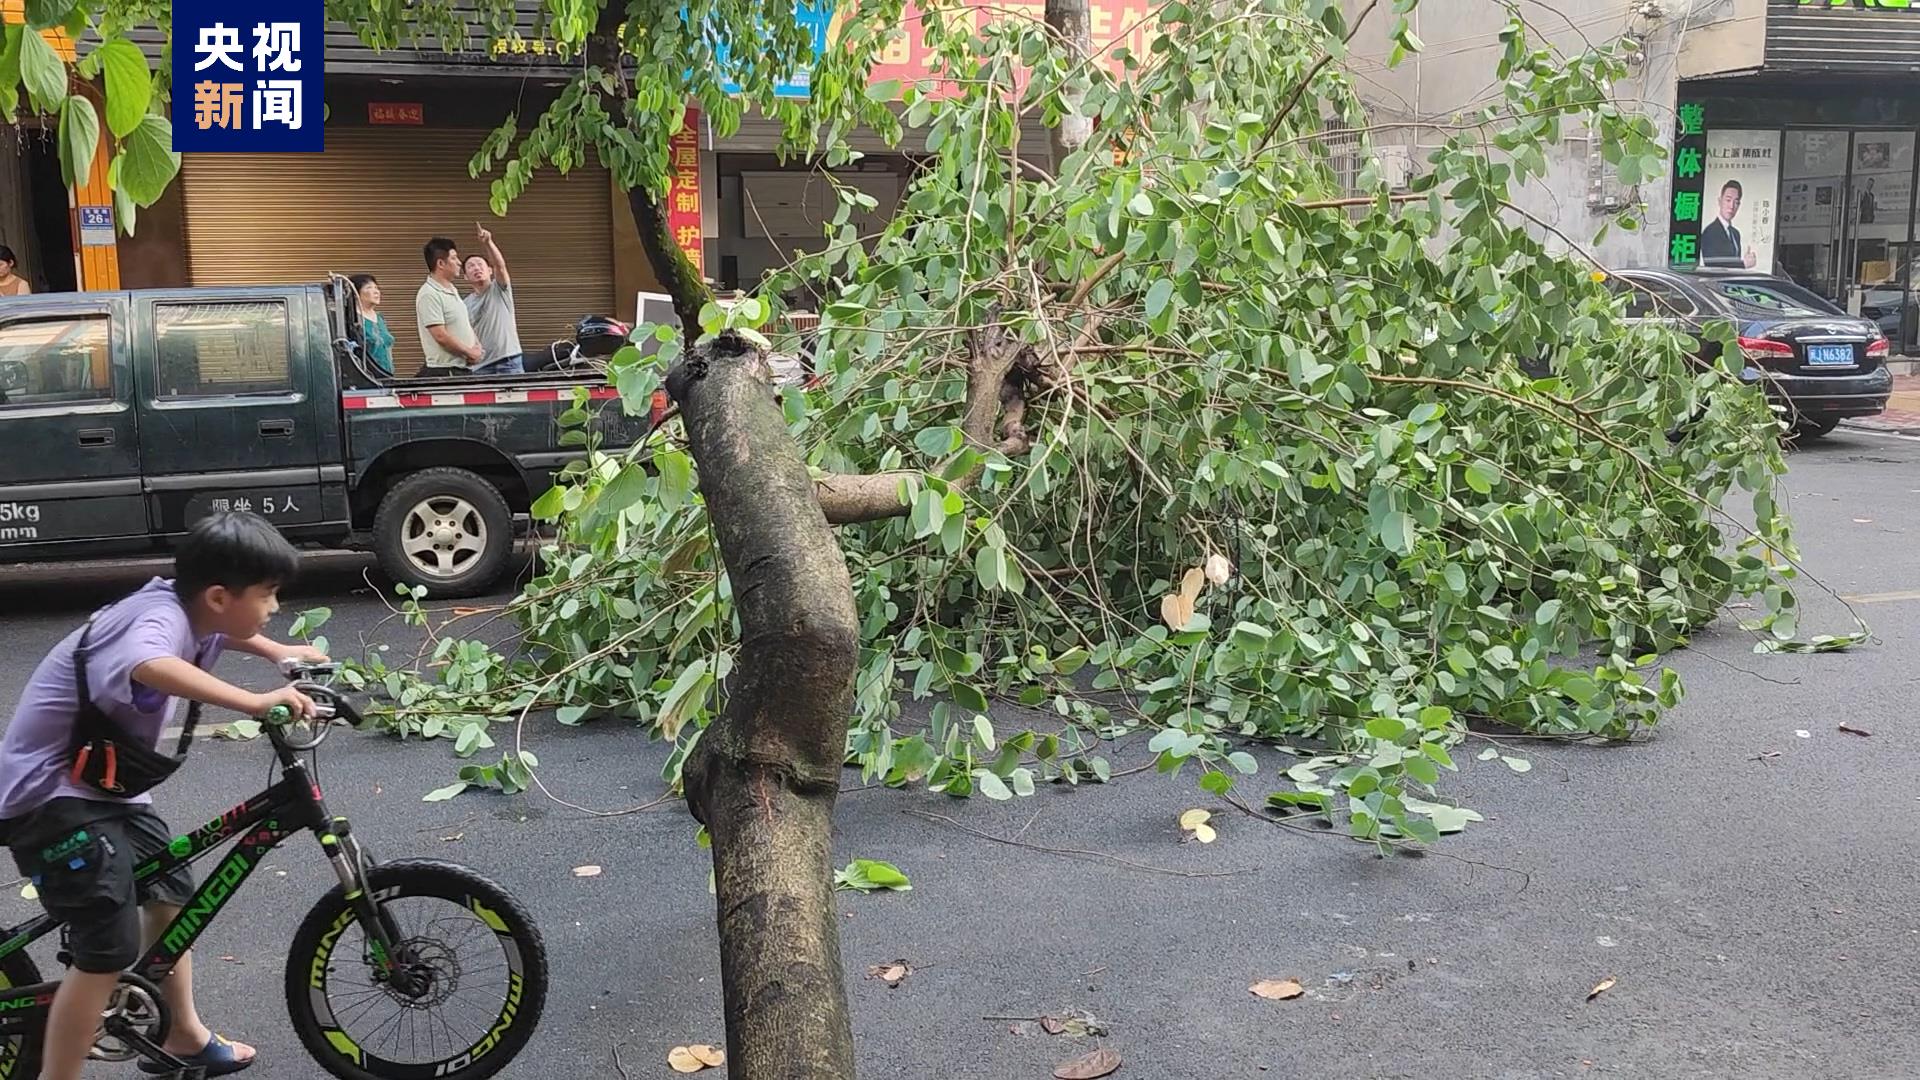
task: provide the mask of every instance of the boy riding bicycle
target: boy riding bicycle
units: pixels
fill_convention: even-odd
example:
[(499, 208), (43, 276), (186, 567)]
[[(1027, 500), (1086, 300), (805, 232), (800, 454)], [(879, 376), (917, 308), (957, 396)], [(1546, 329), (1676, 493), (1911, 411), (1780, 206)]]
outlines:
[[(326, 661), (316, 649), (275, 643), (261, 634), (278, 607), (277, 590), (298, 571), (299, 555), (266, 519), (232, 512), (198, 522), (177, 550), (173, 581), (157, 579), (96, 614), (52, 649), (30, 678), (0, 745), (0, 830), (21, 872), (35, 882), (42, 906), (69, 925), (72, 968), (59, 985), (46, 1026), (41, 1076), (47, 1080), (78, 1080), (118, 979), (194, 891), (186, 866), (135, 886), (132, 868), (166, 850), (171, 834), (144, 791), (165, 779), (184, 757), (202, 702), (256, 717), (283, 705), (304, 716), (313, 716), (314, 703), (292, 687), (259, 694), (236, 687), (209, 673), (222, 651), (230, 649), (272, 660)], [(237, 1072), (253, 1063), (254, 1049), (211, 1033), (194, 1010), (191, 957), (184, 956), (161, 986), (173, 1019), (163, 1048), (213, 1077)], [(156, 750), (177, 698), (193, 701), (174, 758)]]

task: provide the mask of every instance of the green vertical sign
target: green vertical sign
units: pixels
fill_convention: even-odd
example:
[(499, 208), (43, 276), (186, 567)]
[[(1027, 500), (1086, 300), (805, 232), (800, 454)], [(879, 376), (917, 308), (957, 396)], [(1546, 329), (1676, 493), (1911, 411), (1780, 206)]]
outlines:
[(1697, 102), (1682, 102), (1677, 109), (1671, 183), (1671, 207), (1669, 237), (1669, 264), (1680, 269), (1699, 265), (1699, 236), (1702, 226), (1703, 180), (1706, 147), (1704, 106)]

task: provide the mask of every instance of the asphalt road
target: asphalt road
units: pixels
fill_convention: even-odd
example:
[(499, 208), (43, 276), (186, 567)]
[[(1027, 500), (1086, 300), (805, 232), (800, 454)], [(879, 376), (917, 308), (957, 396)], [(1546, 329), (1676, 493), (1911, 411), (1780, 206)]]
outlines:
[[(1920, 1074), (1914, 962), (1920, 958), (1919, 816), (1912, 664), (1920, 623), (1920, 443), (1845, 434), (1796, 455), (1790, 486), (1808, 568), (1870, 621), (1877, 641), (1848, 655), (1757, 657), (1731, 619), (1673, 660), (1688, 680), (1689, 698), (1650, 741), (1617, 748), (1530, 747), (1531, 773), (1473, 764), (1449, 789), (1491, 819), (1427, 857), (1375, 860), (1361, 847), (1248, 819), (1182, 782), (1140, 774), (1103, 789), (1049, 790), (1007, 806), (881, 791), (846, 796), (838, 816), (837, 855), (888, 858), (913, 875), (910, 894), (843, 897), (843, 943), (863, 1075), (1029, 1080), (1092, 1045), (1001, 1018), (1085, 1010), (1100, 1019), (1128, 1077), (1911, 1077)], [(503, 881), (538, 912), (551, 950), (555, 992), (535, 1043), (506, 1076), (617, 1077), (665, 1077), (672, 1045), (723, 1040), (711, 901), (691, 822), (678, 807), (598, 821), (540, 799), (474, 795), (429, 805), (418, 797), (450, 776), (447, 749), (345, 734), (322, 749), (328, 798), (387, 856), (430, 855), (470, 863)], [(315, 849), (296, 841), (245, 891), (199, 946), (202, 1011), (222, 1030), (262, 1046), (262, 1079), (316, 1076), (285, 1023), (280, 974), (294, 925), (330, 878)], [(39, 654), (89, 609), (140, 582), (143, 572), (7, 573), (0, 589), (0, 695), (11, 700)], [(617, 725), (564, 731), (545, 724), (530, 736), (558, 793), (582, 805), (618, 809), (658, 795), (662, 748)], [(162, 808), (178, 827), (202, 822), (266, 779), (265, 746), (203, 741), (191, 768), (162, 794)], [(372, 631), (384, 612), (353, 560), (329, 559), (309, 576), (292, 610), (320, 599), (335, 607), (335, 647)], [(904, 813), (922, 809), (1028, 844), (1110, 854), (1140, 866), (999, 845)], [(1807, 632), (1849, 629), (1845, 607), (1810, 584), (1803, 592)], [(1219, 842), (1179, 844), (1175, 816), (1190, 805), (1215, 808)], [(1249, 983), (1295, 976), (1308, 992), (1292, 1002), (1253, 998)], [(900, 959), (916, 968), (897, 990), (864, 976), (867, 967)], [(246, 657), (228, 658), (221, 672), (265, 686), (272, 676)], [(0, 918), (12, 922), (31, 906), (7, 893)]]

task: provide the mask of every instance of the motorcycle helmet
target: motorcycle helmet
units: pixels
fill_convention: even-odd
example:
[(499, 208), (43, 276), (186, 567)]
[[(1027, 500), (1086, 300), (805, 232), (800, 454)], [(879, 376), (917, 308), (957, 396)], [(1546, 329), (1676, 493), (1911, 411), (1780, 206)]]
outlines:
[(609, 358), (628, 341), (630, 327), (620, 321), (604, 315), (590, 315), (579, 320), (575, 328), (575, 340), (580, 353), (584, 356), (596, 358)]

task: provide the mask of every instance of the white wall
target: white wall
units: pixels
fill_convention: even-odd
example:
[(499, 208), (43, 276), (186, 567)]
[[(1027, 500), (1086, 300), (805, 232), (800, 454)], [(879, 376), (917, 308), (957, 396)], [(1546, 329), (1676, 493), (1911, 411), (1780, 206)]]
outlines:
[[(1411, 16), (1414, 32), (1426, 44), (1422, 52), (1389, 69), (1385, 62), (1396, 17), (1382, 0), (1361, 27), (1345, 67), (1370, 111), (1369, 123), (1405, 123), (1409, 128), (1374, 133), (1375, 141), (1410, 143), (1415, 170), (1446, 140), (1457, 117), (1501, 100), (1496, 70), (1503, 48), (1498, 36), (1508, 17), (1505, 6), (1490, 0), (1425, 0)], [(1652, 118), (1670, 148), (1676, 90), (1683, 54), (1689, 73), (1725, 69), (1744, 58), (1753, 0), (1521, 0), (1531, 39), (1573, 54), (1632, 33), (1643, 45), (1631, 77), (1613, 87), (1616, 103)], [(1553, 227), (1539, 230), (1555, 248), (1567, 247), (1559, 233), (1610, 266), (1665, 264), (1670, 185), (1665, 175), (1633, 185), (1622, 185), (1609, 167), (1600, 164), (1592, 142), (1578, 124), (1569, 124), (1559, 145), (1547, 147), (1549, 177), (1518, 190), (1514, 202)], [(1592, 238), (1622, 205), (1643, 205), (1644, 228), (1631, 232), (1613, 228), (1598, 245)], [(1345, 0), (1350, 20), (1367, 6), (1365, 0)], [(1740, 33), (1716, 32), (1726, 26), (1741, 26)]]

